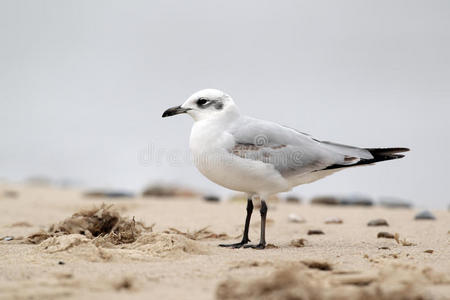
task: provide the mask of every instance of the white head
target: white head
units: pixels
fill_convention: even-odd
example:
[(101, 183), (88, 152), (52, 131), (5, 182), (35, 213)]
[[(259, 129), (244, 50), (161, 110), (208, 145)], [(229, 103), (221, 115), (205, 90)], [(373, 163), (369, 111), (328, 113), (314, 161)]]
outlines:
[(185, 103), (180, 106), (173, 107), (168, 109), (163, 113), (162, 118), (183, 113), (189, 114), (195, 121), (197, 121), (214, 118), (225, 117), (229, 115), (237, 115), (238, 113), (237, 107), (231, 97), (222, 91), (214, 89), (204, 89), (195, 93), (186, 100)]

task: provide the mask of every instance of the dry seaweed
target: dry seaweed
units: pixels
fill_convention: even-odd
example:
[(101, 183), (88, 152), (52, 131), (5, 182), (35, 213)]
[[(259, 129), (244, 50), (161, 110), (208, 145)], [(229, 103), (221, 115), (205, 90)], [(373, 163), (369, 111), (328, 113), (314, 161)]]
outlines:
[(413, 243), (406, 240), (407, 239), (402, 239), (401, 241), (400, 236), (398, 233), (395, 233), (394, 236), (394, 238), (397, 243), (397, 244), (401, 244), (403, 246), (414, 246), (417, 245)]
[(317, 269), (323, 271), (330, 271), (332, 270), (332, 266), (328, 262), (324, 262), (320, 261), (308, 260), (310, 261), (302, 261), (302, 263), (311, 269)]
[(279, 247), (273, 244), (270, 243), (266, 245), (265, 248), (266, 249), (278, 249)]
[(217, 234), (208, 230), (208, 226), (193, 232), (186, 231), (188, 232), (183, 232), (175, 228), (168, 228), (170, 229), (164, 231), (164, 233), (171, 234), (177, 234), (182, 235), (192, 240), (196, 240), (215, 239), (226, 240), (231, 238), (230, 236), (225, 233), (223, 233)]
[(145, 226), (142, 222), (137, 222), (133, 219), (122, 218), (119, 213), (113, 209), (111, 205), (102, 204), (100, 207), (96, 208), (82, 210), (74, 214), (70, 217), (59, 223), (51, 225), (48, 231), (41, 231), (33, 234), (27, 237), (29, 243), (38, 244), (47, 239), (53, 237), (70, 234), (80, 234), (85, 236), (90, 239), (96, 238), (100, 238), (115, 245), (120, 244), (136, 242), (137, 237), (144, 232), (151, 232), (153, 225), (149, 227)]
[(306, 239), (300, 238), (301, 239), (296, 239), (291, 241), (290, 244), (291, 245), (295, 247), (304, 247), (306, 243)]

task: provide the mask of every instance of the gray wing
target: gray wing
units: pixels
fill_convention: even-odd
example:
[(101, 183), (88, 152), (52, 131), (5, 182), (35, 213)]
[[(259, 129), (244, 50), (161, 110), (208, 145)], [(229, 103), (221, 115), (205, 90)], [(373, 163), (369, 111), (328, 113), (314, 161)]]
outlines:
[(320, 170), (326, 169), (332, 166), (341, 165), (344, 167), (356, 164), (363, 159), (372, 159), (373, 157), (370, 152), (365, 149), (328, 142), (321, 142), (308, 135), (287, 127), (271, 122), (245, 117), (243, 117), (227, 131), (234, 137), (235, 143), (229, 150), (232, 154), (236, 155), (242, 158), (256, 160), (273, 165), (284, 177), (297, 176)]

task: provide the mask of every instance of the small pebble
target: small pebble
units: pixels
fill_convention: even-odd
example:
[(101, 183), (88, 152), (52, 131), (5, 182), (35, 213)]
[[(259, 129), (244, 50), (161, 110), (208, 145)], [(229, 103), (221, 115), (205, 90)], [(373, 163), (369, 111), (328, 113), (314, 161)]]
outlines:
[(367, 226), (389, 226), (389, 225), (385, 219), (375, 219), (368, 222)]
[(435, 251), (430, 249), (428, 250), (423, 251), (426, 253), (427, 253), (431, 254)]
[(14, 239), (15, 238), (11, 236), (7, 236), (2, 239), (2, 240), (6, 241), (10, 241)]
[(325, 233), (321, 230), (309, 230), (307, 234), (310, 235), (322, 235)]
[(436, 219), (434, 215), (429, 211), (428, 210), (424, 210), (424, 211), (418, 213), (415, 217), (416, 220), (434, 220)]
[(377, 238), (381, 238), (394, 239), (395, 236), (392, 234), (388, 232), (379, 232), (377, 236)]
[(292, 213), (288, 215), (288, 218), (289, 222), (296, 223), (305, 223), (306, 221), (305, 219), (295, 214)]
[(62, 261), (59, 261), (58, 264), (60, 265), (64, 265), (66, 263)]
[(330, 218), (326, 220), (325, 221), (326, 224), (341, 224), (343, 223), (342, 219), (341, 219), (337, 217), (332, 217), (334, 218)]

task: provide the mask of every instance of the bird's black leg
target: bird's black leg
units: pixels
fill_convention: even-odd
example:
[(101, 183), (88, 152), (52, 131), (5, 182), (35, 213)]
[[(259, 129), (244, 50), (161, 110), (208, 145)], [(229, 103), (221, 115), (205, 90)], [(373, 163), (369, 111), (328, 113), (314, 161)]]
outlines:
[(232, 244), (221, 244), (218, 246), (223, 247), (240, 248), (249, 242), (250, 242), (248, 236), (250, 221), (253, 210), (253, 203), (251, 198), (249, 198), (247, 202), (247, 209), (246, 207), (247, 212), (243, 236), (241, 242)]
[(260, 210), (261, 218), (261, 227), (260, 240), (259, 244), (255, 245), (249, 245), (243, 246), (246, 248), (260, 249), (264, 249), (266, 245), (265, 236), (265, 228), (266, 224), (267, 208), (266, 202), (263, 200), (261, 200), (261, 206)]

